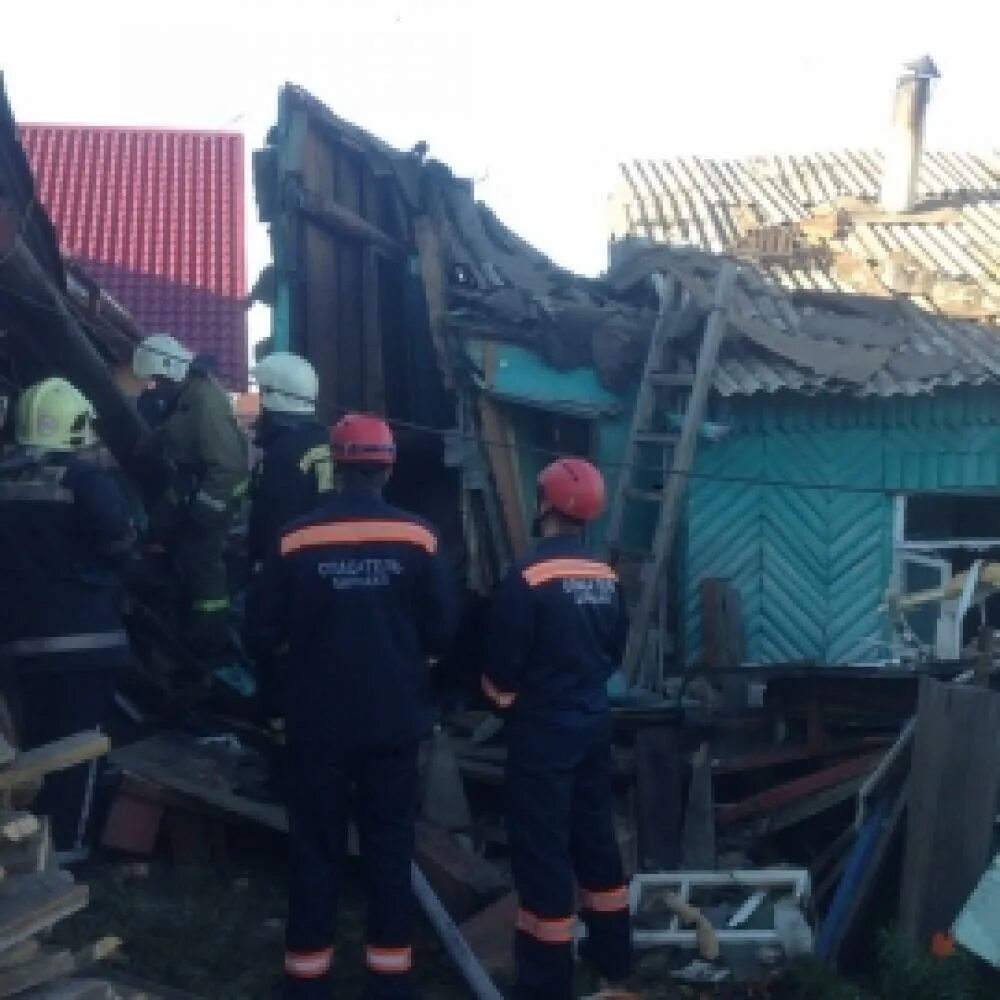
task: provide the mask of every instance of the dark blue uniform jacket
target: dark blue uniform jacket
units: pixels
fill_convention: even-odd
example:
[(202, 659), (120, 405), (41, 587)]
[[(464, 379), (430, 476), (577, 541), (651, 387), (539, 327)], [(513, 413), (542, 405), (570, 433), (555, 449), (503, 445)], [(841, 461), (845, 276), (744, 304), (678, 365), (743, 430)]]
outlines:
[(74, 454), (34, 453), (16, 448), (0, 459), (0, 652), (52, 669), (115, 665), (126, 657), (127, 645), (120, 608), (120, 575), (126, 565), (134, 535), (126, 499), (110, 473)]
[(261, 562), (275, 546), (283, 527), (296, 518), (312, 512), (333, 489), (333, 473), (329, 442), (329, 429), (312, 419), (276, 427), (260, 443), (264, 452), (251, 477), (250, 492), (251, 503), (247, 533), (247, 549), (251, 567)]
[(565, 535), (543, 539), (531, 554), (511, 568), (496, 596), (482, 685), (486, 694), (498, 707), (511, 710), (516, 731), (525, 736), (536, 732), (543, 743), (607, 729), (610, 720), (606, 682), (620, 665), (627, 634), (627, 616), (622, 592), (613, 569), (593, 556), (580, 539)]
[(350, 491), (337, 494), (325, 506), (283, 528), (279, 548), (267, 558), (248, 613), (248, 639), (256, 655), (271, 655), (285, 642), (289, 646), (284, 690), (288, 747), (295, 757), (402, 746), (420, 738), (427, 729), (429, 658), (444, 654), (453, 629), (453, 599), (436, 534), (419, 518), (391, 506), (373, 492)]

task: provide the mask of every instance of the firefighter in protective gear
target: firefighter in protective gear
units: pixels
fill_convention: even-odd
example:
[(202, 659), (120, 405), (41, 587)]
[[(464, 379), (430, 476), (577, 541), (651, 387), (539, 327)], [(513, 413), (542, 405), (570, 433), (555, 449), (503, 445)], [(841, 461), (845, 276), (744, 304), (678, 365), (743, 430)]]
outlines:
[(247, 547), (251, 568), (259, 568), (268, 552), (274, 547), (282, 527), (295, 518), (312, 511), (333, 488), (333, 470), (329, 430), (317, 421), (315, 413), (318, 393), (318, 380), (314, 367), (305, 359), (292, 353), (278, 352), (265, 357), (251, 372), (259, 388), (262, 412), (256, 424), (254, 442), (262, 452), (251, 478)]
[(367, 897), (366, 946), (367, 998), (413, 998), (410, 878), (418, 791), (416, 746), (428, 730), (428, 660), (443, 654), (452, 632), (452, 596), (436, 533), (420, 519), (386, 503), (380, 494), (394, 464), (395, 448), (390, 430), (379, 418), (349, 414), (335, 427), (331, 440), (339, 490), (326, 505), (286, 526), (263, 571), (257, 604), (248, 614), (250, 648), (267, 654), (286, 642), (290, 645), (285, 683), (287, 748), (286, 786), (291, 835), (290, 907), (286, 935), (286, 997), (291, 1000), (329, 997), (340, 872), (347, 844), (349, 802), (356, 812)]
[(229, 598), (224, 556), (228, 532), (247, 484), (248, 450), (226, 393), (204, 365), (195, 362), (190, 351), (169, 334), (156, 334), (145, 339), (136, 350), (132, 368), (139, 379), (152, 380), (154, 390), (169, 399), (163, 419), (145, 447), (163, 461), (170, 470), (170, 483), (149, 511), (149, 542), (165, 551), (180, 585), (182, 614), (188, 639), (198, 654), (210, 658), (224, 651), (228, 638)]
[[(116, 673), (128, 660), (128, 643), (119, 606), (121, 576), (130, 557), (134, 535), (126, 500), (112, 476), (83, 454), (96, 443), (93, 406), (75, 387), (61, 378), (50, 378), (28, 388), (17, 402), (14, 446), (0, 461), (0, 655), (13, 660), (24, 746), (36, 746), (80, 731), (105, 726), (112, 714)], [(86, 821), (97, 768), (83, 765), (46, 777), (37, 809), (51, 817), (54, 846), (71, 860), (84, 854), (88, 839)]]
[[(266, 356), (251, 372), (259, 388), (262, 412), (256, 423), (254, 441), (261, 454), (251, 476), (247, 544), (251, 592), (256, 585), (267, 554), (276, 547), (283, 527), (293, 520), (314, 510), (333, 491), (333, 471), (329, 429), (318, 422), (315, 415), (318, 386), (316, 371), (306, 359), (290, 353), (278, 352)], [(257, 659), (258, 702), (264, 718), (272, 727), (277, 741), (284, 714), (281, 679), (288, 670), (280, 655)], [(275, 745), (271, 763), (271, 788), (282, 794), (283, 753), (279, 744)]]
[(572, 997), (573, 959), (572, 944), (579, 884), (582, 917), (588, 929), (582, 952), (607, 981), (621, 981), (630, 970), (629, 902), (614, 828), (611, 777), (611, 718), (605, 684), (621, 662), (627, 631), (625, 604), (615, 572), (589, 552), (582, 538), (585, 524), (601, 516), (606, 489), (599, 471), (583, 459), (563, 458), (549, 465), (539, 476), (535, 528), (540, 540), (532, 552), (511, 569), (496, 598), (483, 690), (496, 707), (508, 713), (508, 834), (514, 880), (519, 897), (516, 931), (517, 981), (515, 995), (522, 1000), (561, 1000)]

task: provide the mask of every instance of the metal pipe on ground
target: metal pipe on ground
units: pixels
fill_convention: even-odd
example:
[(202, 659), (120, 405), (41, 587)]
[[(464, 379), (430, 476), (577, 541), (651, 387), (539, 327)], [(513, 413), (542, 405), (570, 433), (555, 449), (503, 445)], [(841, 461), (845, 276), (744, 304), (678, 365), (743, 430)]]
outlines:
[(411, 874), (413, 891), (422, 909), (437, 933), (443, 945), (470, 989), (475, 1000), (503, 1000), (502, 995), (479, 962), (463, 936), (438, 898), (418, 866), (413, 864)]

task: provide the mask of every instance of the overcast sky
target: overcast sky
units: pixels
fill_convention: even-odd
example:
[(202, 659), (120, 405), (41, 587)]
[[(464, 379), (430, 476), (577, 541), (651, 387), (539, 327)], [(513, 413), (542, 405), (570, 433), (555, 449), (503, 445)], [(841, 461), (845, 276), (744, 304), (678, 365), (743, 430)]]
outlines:
[[(604, 267), (606, 201), (620, 159), (688, 154), (717, 155), (879, 145), (888, 117), (895, 75), (902, 62), (929, 51), (942, 71), (929, 111), (928, 145), (939, 148), (1000, 146), (997, 56), (1000, 4), (997, 0), (847, 0), (811, 4), (808, 0), (681, 0), (509, 0), (500, 4), (478, 0), (174, 0), (153, 5), (137, 0), (54, 0), (17, 4), (7, 0), (0, 37), (0, 61), (19, 121), (239, 129), (246, 134), (248, 151), (261, 143), (275, 115), (278, 89), (285, 80), (300, 84), (345, 117), (404, 149), (426, 139), (434, 156), (477, 181), (477, 191), (512, 227), (567, 267), (594, 274)], [(269, 259), (266, 235), (257, 223), (249, 193), (249, 280)]]

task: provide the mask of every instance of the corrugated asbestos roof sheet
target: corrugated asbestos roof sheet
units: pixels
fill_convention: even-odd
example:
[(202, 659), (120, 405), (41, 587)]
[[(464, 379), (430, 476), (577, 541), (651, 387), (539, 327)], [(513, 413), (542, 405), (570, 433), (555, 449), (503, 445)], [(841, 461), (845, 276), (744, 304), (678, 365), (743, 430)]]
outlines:
[(197, 352), (213, 355), (225, 382), (233, 389), (245, 388), (247, 377), (246, 289), (243, 138), (241, 134), (105, 127), (22, 125), (21, 138), (35, 174), (39, 196), (54, 223), (64, 252), (78, 263), (131, 312), (146, 330), (172, 332)]
[[(916, 210), (905, 215), (887, 214), (878, 205), (881, 157), (878, 153), (847, 152), (725, 160), (690, 158), (621, 164), (622, 182), (612, 201), (612, 279), (626, 257), (635, 262), (634, 244), (654, 244), (736, 255), (751, 263), (751, 278), (741, 283), (740, 308), (746, 316), (799, 339), (827, 346), (864, 344), (889, 350), (885, 363), (855, 391), (885, 394), (922, 392), (939, 385), (982, 382), (1000, 377), (1000, 152), (923, 154)], [(791, 389), (813, 391), (845, 388), (839, 377), (797, 365), (745, 339), (728, 343), (715, 381), (718, 391), (728, 394)], [(854, 309), (844, 300), (860, 296), (866, 300), (867, 332), (850, 331), (845, 342), (834, 324), (820, 322), (823, 315), (837, 319)], [(896, 330), (881, 333), (872, 326), (872, 302), (892, 307), (878, 309), (878, 323)], [(705, 276), (712, 266), (703, 258), (699, 265)]]

